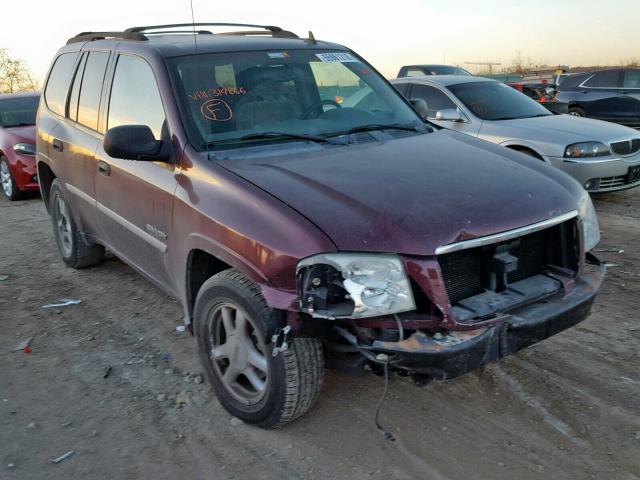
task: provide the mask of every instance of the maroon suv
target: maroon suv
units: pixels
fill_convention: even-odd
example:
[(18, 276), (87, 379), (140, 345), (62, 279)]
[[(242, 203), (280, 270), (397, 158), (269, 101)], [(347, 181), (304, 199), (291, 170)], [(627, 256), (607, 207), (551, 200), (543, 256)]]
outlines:
[[(598, 224), (589, 196), (571, 177), (530, 157), (457, 133), (436, 129), (425, 122), (374, 68), (347, 47), (297, 36), (278, 27), (240, 26), (246, 31), (216, 34), (208, 30), (175, 34), (183, 25), (132, 28), (122, 32), (83, 33), (71, 39), (57, 54), (47, 78), (38, 118), (38, 173), (60, 253), (66, 264), (77, 269), (101, 262), (106, 247), (182, 302), (186, 323), (196, 336), (203, 366), (224, 408), (241, 419), (263, 426), (277, 426), (296, 419), (312, 406), (322, 385), (324, 361), (440, 379), (452, 378), (538, 342), (586, 318), (605, 272), (589, 252), (599, 240)], [(196, 24), (198, 28), (217, 28), (221, 24)]]

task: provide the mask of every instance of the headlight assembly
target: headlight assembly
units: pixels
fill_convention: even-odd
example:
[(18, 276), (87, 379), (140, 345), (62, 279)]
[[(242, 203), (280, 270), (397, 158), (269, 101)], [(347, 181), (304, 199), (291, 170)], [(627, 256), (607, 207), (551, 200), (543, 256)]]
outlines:
[(18, 143), (13, 146), (13, 149), (16, 153), (21, 154), (32, 155), (36, 155), (36, 146), (32, 144), (26, 143)]
[(580, 143), (577, 143), (567, 146), (564, 153), (564, 157), (567, 158), (573, 159), (598, 157), (611, 155), (609, 148), (604, 143), (598, 142), (584, 142)]
[(317, 317), (328, 318), (360, 318), (384, 315), (416, 309), (410, 283), (405, 273), (403, 263), (397, 255), (356, 253), (326, 253), (303, 259), (298, 265), (297, 271), (300, 307), (302, 311)]
[(588, 252), (594, 248), (600, 241), (600, 232), (599, 225), (595, 210), (589, 194), (585, 191), (583, 191), (578, 207), (580, 219), (583, 225), (584, 243), (584, 248), (585, 252)]

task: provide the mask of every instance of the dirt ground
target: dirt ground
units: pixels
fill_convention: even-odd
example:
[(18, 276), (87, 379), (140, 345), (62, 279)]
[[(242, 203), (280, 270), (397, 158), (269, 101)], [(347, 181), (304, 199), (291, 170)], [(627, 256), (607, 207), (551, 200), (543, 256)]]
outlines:
[[(0, 480), (8, 479), (315, 479), (368, 478), (401, 479), (640, 479), (640, 229), (640, 189), (595, 198), (603, 233), (598, 255), (613, 264), (590, 318), (578, 326), (493, 365), (451, 381), (437, 382), (420, 389), (408, 380), (393, 377), (381, 421), (396, 435), (397, 442), (386, 441), (374, 425), (374, 412), (383, 387), (382, 378), (328, 372), (319, 405), (306, 417), (278, 431), (265, 431), (231, 420), (201, 378), (193, 337), (175, 330), (181, 321), (179, 305), (113, 256), (100, 266), (78, 272), (64, 267), (58, 257), (49, 219), (39, 198), (13, 203), (0, 201)], [(83, 300), (79, 305), (56, 309), (42, 309), (42, 305), (68, 298)], [(33, 337), (30, 353), (10, 351), (27, 337)], [(56, 465), (50, 461), (70, 451), (76, 452)]]

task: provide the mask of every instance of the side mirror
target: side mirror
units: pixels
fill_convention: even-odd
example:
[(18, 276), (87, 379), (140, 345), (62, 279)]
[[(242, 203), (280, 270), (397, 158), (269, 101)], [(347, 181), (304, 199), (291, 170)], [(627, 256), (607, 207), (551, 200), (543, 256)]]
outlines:
[(437, 111), (435, 116), (435, 120), (440, 121), (461, 122), (465, 121), (461, 114), (457, 109), (443, 109), (445, 110)]
[(428, 118), (429, 114), (428, 104), (425, 100), (417, 98), (413, 98), (409, 100), (409, 101), (418, 114), (425, 120)]
[(103, 145), (105, 151), (110, 157), (128, 160), (151, 161), (167, 161), (169, 157), (168, 152), (163, 147), (163, 142), (156, 140), (150, 128), (145, 125), (122, 125), (108, 130), (104, 138)]

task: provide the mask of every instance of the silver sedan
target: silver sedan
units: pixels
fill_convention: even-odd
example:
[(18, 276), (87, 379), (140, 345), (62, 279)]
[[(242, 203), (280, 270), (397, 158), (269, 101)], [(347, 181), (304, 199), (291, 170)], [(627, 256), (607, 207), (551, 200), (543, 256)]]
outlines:
[(529, 154), (561, 169), (574, 177), (590, 192), (607, 192), (640, 186), (640, 132), (617, 124), (596, 120), (565, 115), (553, 115), (541, 105), (518, 91), (500, 82), (480, 77), (441, 76), (403, 78), (390, 81), (407, 98), (425, 100), (428, 106), (422, 105), (423, 114), (431, 122), (441, 127), (481, 138), (485, 140)]

